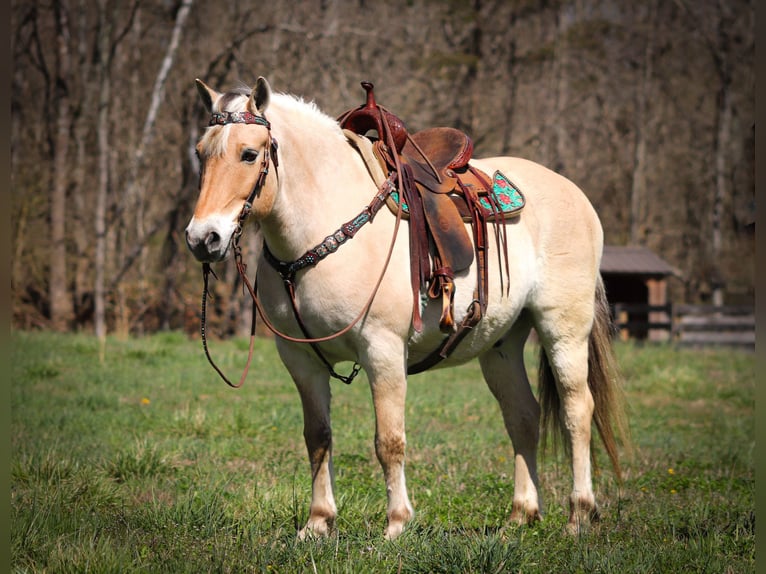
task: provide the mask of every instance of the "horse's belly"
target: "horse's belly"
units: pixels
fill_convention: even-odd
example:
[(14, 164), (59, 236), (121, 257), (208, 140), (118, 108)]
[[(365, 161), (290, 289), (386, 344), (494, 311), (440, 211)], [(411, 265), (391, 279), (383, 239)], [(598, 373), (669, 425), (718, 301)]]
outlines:
[[(489, 257), (488, 288), (488, 299), (486, 312), (476, 326), (472, 328), (447, 359), (438, 364), (445, 367), (467, 362), (490, 348), (511, 329), (526, 305), (535, 283), (535, 256), (529, 239), (515, 232), (514, 240), (521, 249), (509, 250), (508, 265), (510, 276), (505, 272), (505, 266), (498, 263), (496, 253), (492, 252)], [(408, 346), (408, 364), (415, 364), (436, 350), (448, 335), (439, 330), (438, 325), (442, 310), (442, 299), (428, 300), (422, 312), (424, 327), (422, 332), (412, 331)], [(460, 325), (474, 299), (477, 282), (477, 272), (475, 264), (469, 271), (456, 277), (453, 305), (455, 325)]]

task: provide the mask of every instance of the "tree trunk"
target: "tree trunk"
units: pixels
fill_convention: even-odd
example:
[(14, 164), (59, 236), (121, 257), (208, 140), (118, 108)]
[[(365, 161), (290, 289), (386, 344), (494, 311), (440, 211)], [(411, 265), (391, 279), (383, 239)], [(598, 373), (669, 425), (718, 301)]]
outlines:
[(727, 179), (728, 166), (727, 155), (731, 143), (732, 107), (731, 89), (732, 79), (732, 71), (730, 61), (730, 39), (724, 23), (730, 16), (724, 3), (719, 0), (717, 7), (715, 38), (711, 47), (719, 82), (716, 104), (716, 130), (714, 144), (715, 177), (713, 193), (711, 220), (711, 258), (713, 273), (711, 278), (712, 296), (712, 304), (719, 306), (723, 305), (725, 286), (721, 269), (721, 263), (723, 256), (723, 218), (724, 202), (728, 192)]
[[(142, 242), (146, 236), (145, 221), (146, 206), (145, 201), (145, 188), (139, 184), (136, 195), (137, 199), (135, 213), (135, 230), (137, 241)], [(136, 308), (141, 309), (145, 308), (147, 295), (146, 291), (147, 259), (146, 249), (142, 248), (139, 255), (138, 272), (138, 286), (136, 294)], [(138, 64), (140, 60), (141, 38), (142, 32), (141, 28), (140, 9), (136, 18), (136, 25), (133, 31), (134, 42), (132, 48), (134, 52), (134, 61)], [(131, 75), (131, 88), (134, 94), (140, 93), (140, 83), (138, 65)], [(144, 334), (144, 322), (139, 317), (135, 326), (137, 336)], [(140, 117), (140, 109), (138, 105), (138, 98), (134, 98), (131, 103), (134, 110), (133, 117)], [(135, 149), (135, 142), (131, 142)], [(131, 174), (132, 178), (137, 174)], [(130, 134), (133, 136), (133, 129)]]
[(140, 171), (143, 166), (145, 154), (154, 137), (154, 128), (159, 110), (163, 100), (166, 80), (173, 65), (183, 29), (194, 0), (183, 0), (176, 15), (176, 19), (167, 50), (154, 84), (149, 108), (144, 123), (140, 142), (136, 149), (131, 168), (130, 179), (128, 183), (126, 196), (129, 201), (134, 201), (137, 194), (142, 194), (139, 179)]
[(100, 58), (99, 67), (100, 85), (97, 134), (98, 142), (98, 185), (95, 214), (95, 227), (96, 245), (95, 249), (94, 320), (95, 334), (102, 343), (105, 341), (107, 329), (106, 318), (105, 269), (106, 259), (106, 214), (109, 185), (109, 155), (110, 151), (109, 128), (109, 117), (111, 93), (110, 53), (111, 33), (111, 19), (107, 13), (107, 0), (100, 0), (99, 48)]
[(565, 3), (558, 8), (556, 19), (556, 36), (554, 50), (553, 77), (554, 107), (551, 143), (548, 148), (549, 154), (547, 165), (557, 172), (565, 172), (567, 154), (571, 152), (571, 146), (568, 129), (568, 120), (570, 97), (570, 72), (571, 50), (570, 43), (571, 27), (576, 23), (578, 15), (577, 6), (573, 3)]
[(470, 21), (465, 32), (465, 42), (461, 49), (467, 57), (467, 62), (461, 75), (462, 78), (460, 82), (462, 88), (456, 96), (457, 102), (455, 109), (455, 119), (453, 125), (457, 128), (475, 136), (477, 131), (475, 128), (478, 91), (480, 87), (479, 78), (479, 69), (482, 57), (482, 29), (480, 24), (482, 5), (482, 0), (471, 0), (470, 5)]
[[(125, 190), (121, 197), (125, 198), (117, 209), (116, 217), (120, 220), (123, 216), (126, 208), (136, 202), (136, 195), (144, 193), (140, 190), (142, 183), (139, 179), (144, 162), (145, 153), (153, 138), (155, 125), (159, 109), (163, 99), (165, 82), (173, 63), (180, 41), (181, 34), (194, 0), (183, 0), (177, 14), (170, 42), (155, 82), (148, 112), (143, 127), (141, 137), (134, 154)], [(101, 327), (105, 331), (103, 320), (106, 293), (103, 267), (105, 262), (106, 240), (106, 190), (108, 186), (108, 176), (104, 178), (104, 191), (99, 193), (99, 199), (104, 199), (103, 212), (103, 228), (97, 229), (97, 236), (103, 240), (102, 246), (97, 247), (97, 264), (101, 269), (97, 270), (96, 309), (102, 314)], [(141, 221), (139, 232), (141, 236), (135, 238), (135, 244), (142, 249), (150, 234), (145, 233), (145, 227)], [(108, 154), (103, 154), (103, 173), (108, 172)], [(107, 129), (108, 113), (104, 113), (104, 123), (99, 120), (100, 128)], [(108, 139), (108, 131), (103, 136)], [(104, 105), (108, 106), (108, 98)], [(130, 260), (130, 265), (135, 260)], [(124, 265), (121, 272), (125, 271)], [(102, 90), (106, 87), (102, 85)]]
[(645, 219), (647, 215), (645, 205), (647, 192), (646, 187), (647, 164), (646, 151), (646, 142), (648, 135), (648, 115), (647, 110), (653, 75), (653, 56), (655, 40), (657, 1), (653, 0), (649, 5), (647, 19), (649, 24), (644, 54), (644, 66), (641, 86), (637, 93), (635, 139), (634, 164), (630, 195), (630, 244), (635, 245), (640, 245), (644, 243), (646, 236), (646, 224)]
[(174, 62), (185, 24), (194, 0), (183, 0), (176, 14), (176, 18), (170, 40), (152, 90), (152, 95), (141, 133), (128, 173), (128, 180), (125, 187), (125, 192), (121, 195), (124, 199), (117, 209), (117, 216), (121, 218), (128, 207), (135, 207), (136, 221), (136, 232), (135, 243), (141, 250), (138, 257), (141, 277), (139, 281), (139, 299), (142, 303), (141, 307), (145, 307), (144, 278), (146, 271), (144, 249), (151, 234), (147, 233), (147, 225), (145, 221), (144, 190), (144, 182), (142, 178), (142, 170), (146, 153), (154, 137), (154, 129), (165, 92), (165, 84)]
[(514, 123), (514, 113), (516, 105), (516, 98), (518, 81), (517, 60), (516, 19), (516, 8), (512, 9), (508, 29), (509, 54), (508, 55), (506, 71), (508, 79), (508, 94), (503, 103), (505, 124), (502, 136), (500, 153), (503, 155), (510, 155), (512, 148), (511, 143), (513, 135)]
[(712, 288), (712, 304), (719, 306), (724, 305), (724, 285), (720, 271), (720, 262), (723, 256), (723, 217), (724, 201), (727, 195), (727, 160), (726, 156), (731, 137), (732, 109), (729, 77), (726, 71), (721, 72), (721, 85), (718, 96), (717, 129), (715, 143), (715, 181), (711, 225), (712, 229), (711, 236), (712, 253), (711, 259), (715, 275), (711, 278)]
[(73, 307), (68, 288), (67, 273), (66, 201), (69, 180), (68, 155), (70, 135), (69, 131), (71, 114), (69, 88), (68, 84), (70, 67), (68, 8), (64, 0), (58, 0), (53, 3), (56, 23), (57, 58), (57, 70), (55, 86), (55, 100), (57, 108), (57, 114), (53, 164), (53, 182), (50, 199), (51, 251), (50, 250), (49, 293), (51, 326), (56, 330), (63, 331), (67, 330), (72, 319)]
[(94, 72), (89, 51), (90, 47), (88, 39), (89, 27), (87, 15), (88, 1), (78, 0), (77, 34), (77, 62), (79, 81), (79, 99), (74, 130), (76, 145), (74, 176), (74, 195), (72, 204), (76, 213), (72, 218), (75, 224), (73, 231), (73, 240), (75, 244), (76, 260), (72, 266), (74, 270), (73, 288), (75, 321), (78, 325), (88, 320), (89, 315), (92, 311), (93, 271), (93, 256), (91, 250), (93, 235), (89, 223), (93, 214), (93, 204), (94, 196), (90, 191), (94, 187), (91, 173), (93, 169), (91, 151), (87, 145), (88, 134), (93, 128), (94, 118), (91, 113), (98, 94), (98, 69)]

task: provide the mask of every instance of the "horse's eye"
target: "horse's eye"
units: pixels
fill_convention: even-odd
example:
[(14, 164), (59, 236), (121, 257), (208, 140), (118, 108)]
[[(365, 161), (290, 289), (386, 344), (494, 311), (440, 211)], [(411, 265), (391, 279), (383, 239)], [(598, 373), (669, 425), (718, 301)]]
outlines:
[(241, 156), (241, 161), (248, 163), (254, 163), (259, 153), (255, 150), (249, 148), (242, 151)]

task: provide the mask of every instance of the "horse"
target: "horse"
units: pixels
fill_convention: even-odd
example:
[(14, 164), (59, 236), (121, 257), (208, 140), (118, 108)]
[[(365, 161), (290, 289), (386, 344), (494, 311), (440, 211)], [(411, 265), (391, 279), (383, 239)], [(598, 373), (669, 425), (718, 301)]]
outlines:
[[(351, 146), (338, 121), (301, 97), (272, 91), (267, 79), (259, 76), (255, 86), (220, 93), (200, 80), (195, 81), (203, 105), (213, 118), (195, 146), (201, 163), (199, 195), (185, 235), (188, 248), (203, 265), (225, 260), (236, 250), (244, 219), (254, 220), (264, 242), (255, 271), (259, 311), (280, 336), (275, 337), (278, 353), (297, 389), (303, 407), (303, 432), (313, 479), (308, 520), (298, 532), (299, 539), (333, 533), (337, 514), (334, 485), (330, 374), (339, 362), (352, 361), (367, 373), (375, 418), (375, 451), (384, 475), (387, 498), (385, 539), (397, 538), (414, 515), (405, 480), (405, 403), (408, 368), (429, 356), (445, 337), (439, 328), (440, 306), (424, 294), (420, 299), (422, 326), (414, 329), (407, 220), (385, 208), (372, 217), (368, 206), (380, 193), (359, 153)], [(478, 358), (485, 381), (498, 402), (514, 453), (513, 496), (509, 522), (524, 525), (543, 519), (537, 467), (538, 445), (549, 430), (563, 443), (573, 472), (567, 531), (576, 533), (600, 517), (592, 485), (591, 429), (595, 425), (618, 479), (620, 475), (618, 445), (625, 422), (619, 380), (613, 359), (609, 310), (599, 269), (604, 234), (597, 213), (583, 192), (570, 180), (533, 161), (515, 157), (472, 158), (469, 164), (487, 174), (500, 169), (526, 194), (524, 212), (500, 226), (508, 245), (506, 281), (501, 285), (501, 261), (490, 256), (487, 312), (446, 359), (433, 368), (451, 367)], [(454, 276), (455, 321), (461, 321), (473, 303), (477, 262)], [(539, 401), (533, 393), (523, 361), (523, 349), (533, 327), (540, 344)], [(350, 238), (336, 232), (363, 218)]]

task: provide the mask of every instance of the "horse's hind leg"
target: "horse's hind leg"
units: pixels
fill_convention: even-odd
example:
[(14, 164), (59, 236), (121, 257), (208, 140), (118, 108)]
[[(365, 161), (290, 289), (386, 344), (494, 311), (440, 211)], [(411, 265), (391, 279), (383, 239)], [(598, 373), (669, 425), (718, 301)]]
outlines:
[(573, 487), (570, 497), (570, 514), (567, 529), (574, 534), (584, 525), (598, 518), (598, 511), (592, 487), (591, 466), (591, 428), (595, 403), (588, 384), (588, 345), (593, 316), (592, 295), (587, 302), (549, 311), (535, 324), (551, 371), (547, 375), (543, 367), (540, 378), (541, 392), (553, 400), (542, 399), (543, 410), (555, 409), (559, 412), (550, 412), (550, 417), (558, 417), (558, 423), (554, 422), (554, 429), (559, 425), (567, 444), (567, 450), (570, 454), (573, 477)]
[(530, 321), (523, 315), (516, 323), (506, 337), (479, 358), (484, 376), (490, 389), (500, 405), (506, 429), (510, 437), (514, 451), (514, 488), (511, 520), (520, 523), (530, 523), (541, 518), (541, 506), (538, 491), (538, 480), (536, 462), (539, 434), (539, 424), (540, 408), (531, 390), (523, 360), (523, 348), (530, 329)]

